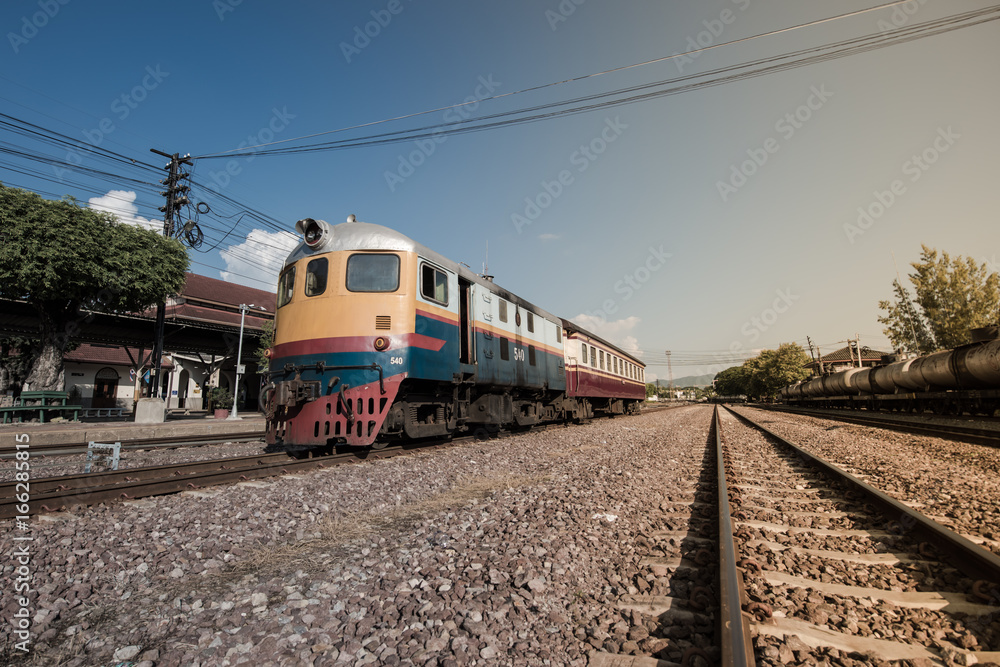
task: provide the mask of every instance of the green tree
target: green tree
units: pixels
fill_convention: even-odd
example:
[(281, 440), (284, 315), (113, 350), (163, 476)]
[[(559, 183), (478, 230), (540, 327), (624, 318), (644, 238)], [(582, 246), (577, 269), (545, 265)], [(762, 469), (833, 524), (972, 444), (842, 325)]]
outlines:
[(936, 349), (934, 337), (930, 330), (927, 320), (922, 314), (917, 312), (909, 293), (895, 278), (893, 283), (894, 301), (879, 301), (879, 308), (888, 312), (886, 316), (878, 318), (885, 326), (884, 332), (896, 348), (902, 349), (913, 352), (928, 353)]
[(1000, 319), (1000, 279), (996, 272), (989, 272), (986, 263), (978, 264), (971, 258), (950, 255), (922, 245), (921, 260), (910, 264), (915, 272), (908, 274), (916, 297), (917, 313), (911, 312), (908, 293), (894, 280), (894, 301), (879, 301), (879, 306), (886, 314), (877, 318), (885, 327), (883, 331), (895, 346), (925, 353), (940, 349), (952, 348), (969, 342), (969, 329), (997, 324)]
[(61, 390), (64, 384), (62, 356), (87, 315), (86, 311), (140, 312), (177, 292), (183, 285), (189, 258), (179, 241), (165, 238), (154, 232), (118, 222), (113, 215), (80, 207), (71, 197), (60, 201), (46, 200), (33, 193), (0, 185), (0, 298), (25, 300), (39, 316), (41, 349), (25, 381), (37, 390)]
[(749, 384), (749, 378), (747, 370), (745, 366), (736, 366), (723, 370), (716, 375), (714, 381), (715, 393), (719, 396), (739, 396), (748, 394)]
[(792, 343), (779, 344), (778, 350), (763, 350), (758, 356), (748, 360), (744, 364), (748, 379), (747, 395), (757, 398), (774, 398), (782, 387), (804, 379), (810, 374), (806, 366), (810, 362), (810, 358), (799, 344)]
[(270, 369), (270, 360), (266, 352), (273, 346), (274, 336), (274, 320), (267, 320), (262, 325), (260, 337), (258, 340), (258, 346), (255, 352), (255, 356), (257, 361), (258, 374), (262, 374), (267, 373)]
[(653, 396), (657, 395), (657, 389), (655, 384), (651, 383), (646, 383), (645, 388), (646, 398), (648, 399)]

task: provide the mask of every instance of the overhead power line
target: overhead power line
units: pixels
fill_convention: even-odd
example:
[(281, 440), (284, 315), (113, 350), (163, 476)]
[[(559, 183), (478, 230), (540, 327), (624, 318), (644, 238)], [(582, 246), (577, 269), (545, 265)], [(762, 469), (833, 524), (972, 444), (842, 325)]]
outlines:
[[(988, 7), (903, 27), (888, 33), (871, 34), (710, 70), (630, 87), (488, 115), (474, 120), (460, 120), (346, 139), (260, 150), (264, 146), (302, 139), (289, 140), (221, 153), (199, 156), (194, 159), (204, 159), (295, 154), (382, 145), (474, 132), (539, 121), (684, 93), (875, 50), (1000, 19), (1000, 4)], [(860, 12), (851, 13), (760, 35), (766, 36), (805, 26), (855, 15)], [(309, 136), (320, 136), (397, 120), (389, 119)], [(594, 76), (589, 75), (518, 92), (524, 92)], [(650, 62), (656, 62), (689, 54), (677, 54)], [(431, 113), (421, 112), (397, 118), (402, 119)], [(879, 9), (901, 3), (894, 2), (870, 9)]]

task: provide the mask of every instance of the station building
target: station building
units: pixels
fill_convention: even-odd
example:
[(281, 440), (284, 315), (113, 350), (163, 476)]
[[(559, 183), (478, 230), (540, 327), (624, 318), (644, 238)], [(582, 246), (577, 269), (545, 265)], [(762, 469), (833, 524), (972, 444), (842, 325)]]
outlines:
[[(276, 298), (274, 292), (256, 289), (188, 272), (186, 282), (180, 294), (167, 300), (165, 309), (167, 328), (161, 365), (162, 395), (169, 410), (197, 411), (207, 409), (208, 390), (212, 387), (223, 387), (233, 391), (236, 381), (236, 367), (241, 317), (241, 303), (248, 306), (243, 327), (242, 361), (246, 369), (240, 380), (239, 410), (256, 411), (262, 382), (255, 361), (260, 338), (265, 323), (274, 319)], [(87, 408), (122, 408), (129, 414), (139, 398), (151, 395), (150, 378), (154, 309), (137, 318), (136, 326), (148, 332), (148, 343), (145, 347), (104, 342), (84, 342), (65, 355), (65, 390), (69, 392), (71, 402)]]

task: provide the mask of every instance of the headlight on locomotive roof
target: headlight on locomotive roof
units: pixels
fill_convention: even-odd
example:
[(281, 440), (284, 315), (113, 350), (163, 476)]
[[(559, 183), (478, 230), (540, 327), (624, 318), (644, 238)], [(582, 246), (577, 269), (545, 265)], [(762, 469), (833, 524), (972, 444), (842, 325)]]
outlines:
[(324, 244), (331, 234), (330, 227), (328, 223), (322, 220), (317, 220), (310, 218), (306, 218), (296, 222), (296, 230), (302, 235), (307, 246), (313, 249), (317, 248)]

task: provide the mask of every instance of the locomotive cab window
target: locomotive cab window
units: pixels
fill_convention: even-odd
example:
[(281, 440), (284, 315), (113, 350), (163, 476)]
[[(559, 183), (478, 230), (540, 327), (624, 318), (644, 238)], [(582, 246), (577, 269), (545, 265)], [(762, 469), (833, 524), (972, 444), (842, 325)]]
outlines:
[(527, 313), (527, 326), (528, 332), (534, 332), (534, 321), (533, 314), (530, 310)]
[(431, 265), (425, 263), (421, 265), (421, 296), (426, 299), (444, 305), (448, 305), (448, 279), (447, 274)]
[(285, 305), (291, 301), (294, 289), (295, 269), (294, 265), (282, 274), (279, 280), (277, 300), (277, 307), (279, 308)]
[(509, 352), (509, 342), (507, 338), (500, 338), (500, 354), (501, 360), (509, 360), (510, 357)]
[(499, 299), (499, 317), (500, 321), (505, 323), (508, 322), (508, 314), (507, 303), (504, 299)]
[(400, 260), (397, 255), (389, 254), (365, 254), (353, 254), (348, 258), (346, 284), (348, 290), (354, 292), (394, 292), (399, 288), (400, 269)]
[(326, 257), (313, 259), (308, 263), (305, 282), (305, 292), (306, 296), (316, 296), (324, 293), (327, 285), (328, 267), (328, 261)]

